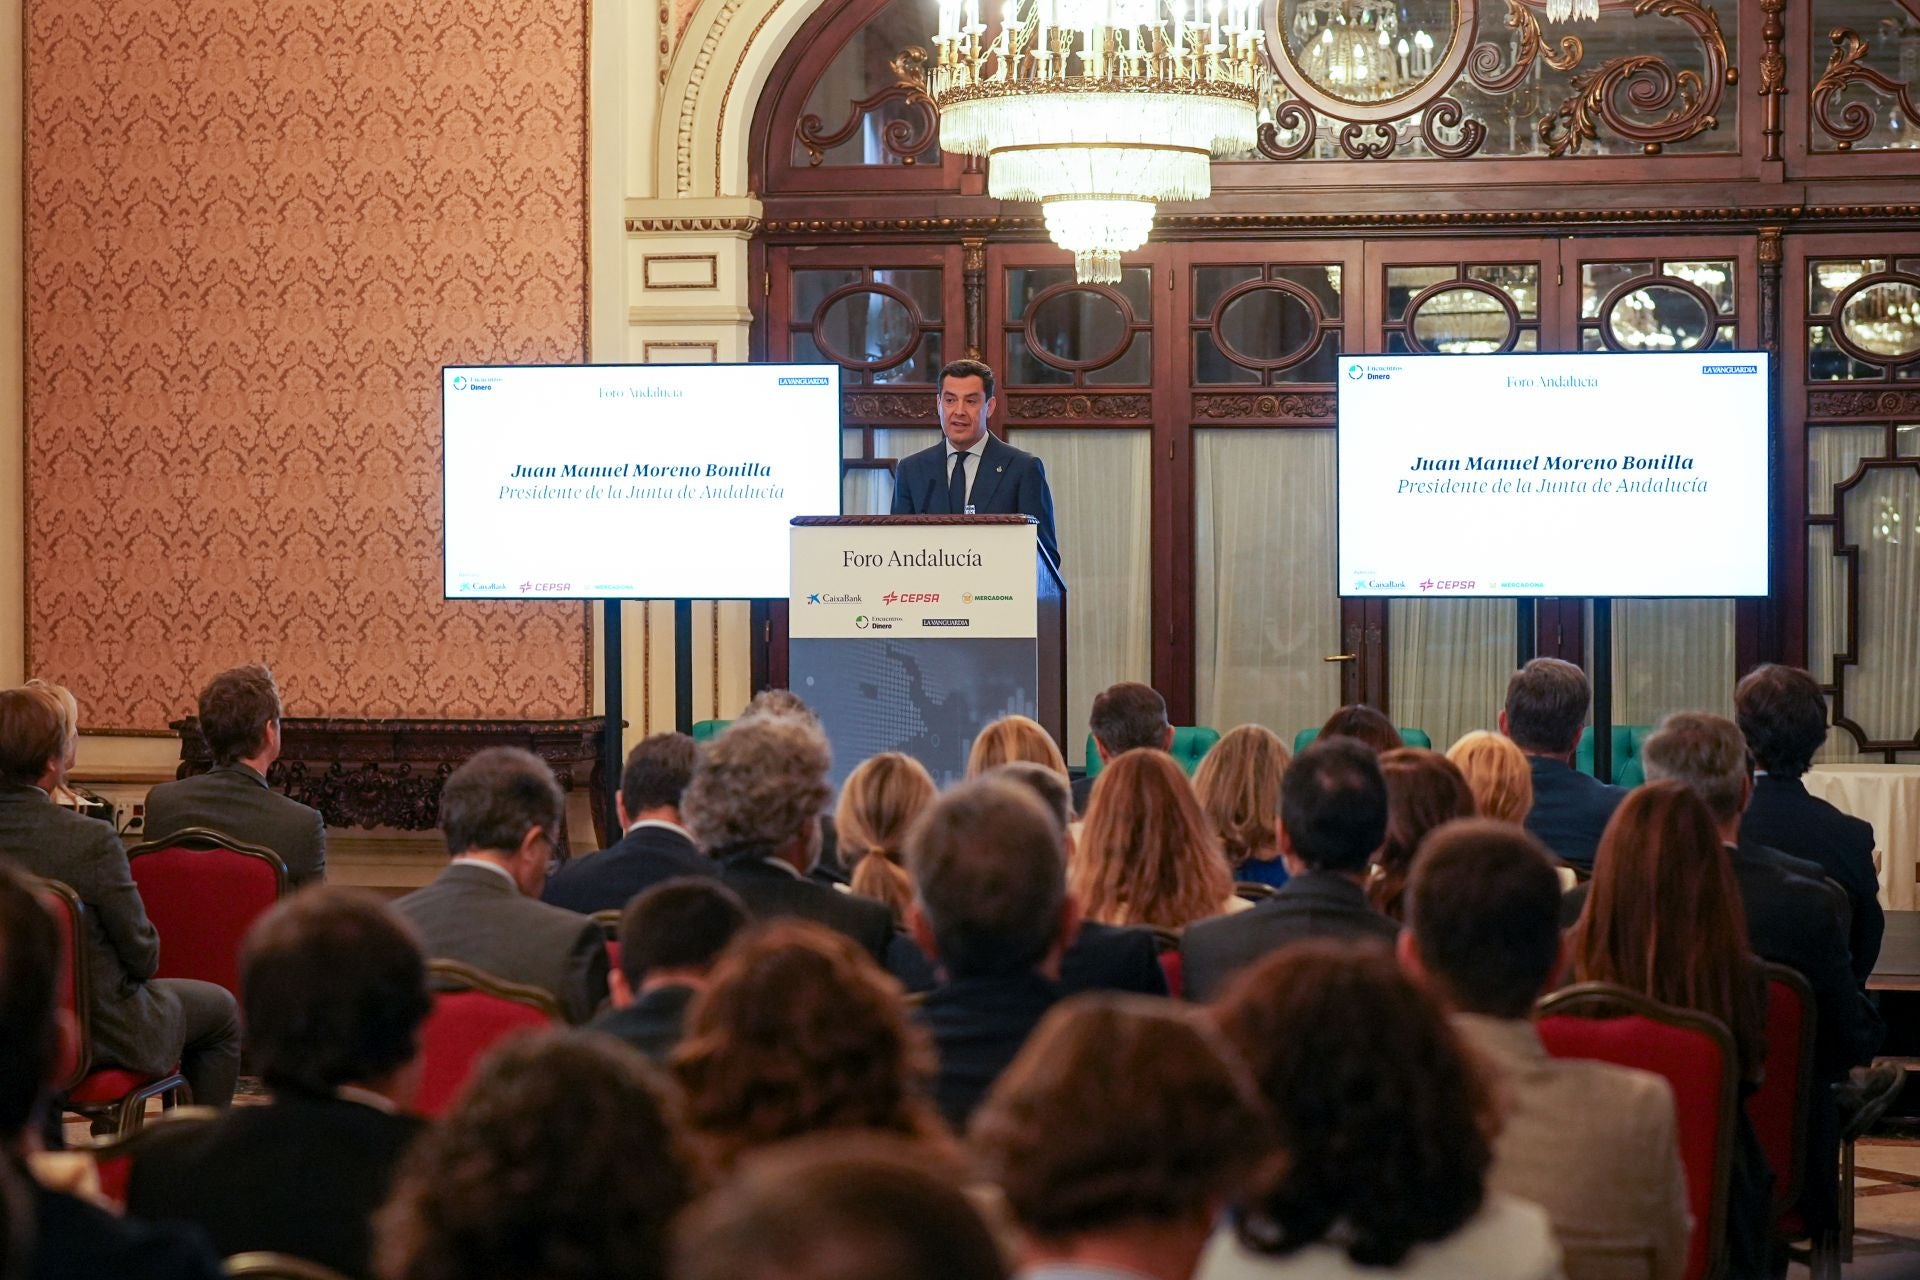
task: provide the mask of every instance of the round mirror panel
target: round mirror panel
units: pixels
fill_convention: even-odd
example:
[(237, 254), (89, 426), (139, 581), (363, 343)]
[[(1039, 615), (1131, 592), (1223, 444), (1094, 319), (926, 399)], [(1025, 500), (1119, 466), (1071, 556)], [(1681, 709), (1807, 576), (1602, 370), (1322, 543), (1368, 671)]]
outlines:
[(1043, 360), (1062, 366), (1083, 367), (1107, 362), (1119, 355), (1130, 339), (1128, 317), (1119, 303), (1104, 293), (1088, 289), (1075, 288), (1062, 291), (1040, 301), (1030, 313), (1030, 345)]
[(1458, 0), (1282, 0), (1277, 21), (1287, 58), (1309, 82), (1333, 98), (1356, 104), (1381, 102), (1408, 95), (1433, 76), (1446, 55), (1458, 20)]
[(1513, 319), (1499, 298), (1484, 289), (1457, 287), (1435, 293), (1419, 304), (1411, 319), (1412, 334), (1420, 348), (1427, 351), (1454, 354), (1492, 353), (1505, 349), (1513, 337)]
[(1857, 347), (1871, 355), (1902, 361), (1920, 354), (1920, 286), (1901, 280), (1888, 280), (1872, 284), (1854, 294), (1842, 308), (1840, 323), (1845, 336)]
[(1216, 335), (1229, 354), (1249, 364), (1276, 364), (1303, 351), (1318, 334), (1318, 321), (1311, 307), (1293, 293), (1271, 286), (1254, 288), (1233, 298), (1220, 311)]
[(906, 355), (918, 339), (917, 327), (908, 308), (893, 296), (876, 291), (864, 290), (843, 295), (827, 306), (816, 324), (816, 337), (822, 352), (838, 363), (868, 368), (891, 363)]
[(1692, 351), (1711, 344), (1715, 318), (1697, 295), (1674, 285), (1653, 283), (1624, 294), (1614, 303), (1604, 321), (1618, 349), (1630, 351)]

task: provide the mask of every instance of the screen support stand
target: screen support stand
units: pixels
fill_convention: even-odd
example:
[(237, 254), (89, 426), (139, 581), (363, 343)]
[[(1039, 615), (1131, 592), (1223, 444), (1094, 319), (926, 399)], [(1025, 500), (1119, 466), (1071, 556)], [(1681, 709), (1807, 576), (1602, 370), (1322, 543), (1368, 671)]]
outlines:
[(694, 722), (693, 699), (693, 602), (689, 599), (675, 599), (674, 604), (675, 701), (675, 723), (678, 732), (691, 734)]
[(1611, 759), (1612, 699), (1612, 599), (1594, 597), (1590, 602), (1593, 644), (1591, 659), (1591, 680), (1593, 691), (1594, 776), (1602, 783), (1613, 782), (1613, 763)]
[(1537, 655), (1537, 601), (1530, 597), (1523, 597), (1516, 600), (1516, 667), (1523, 667)]
[(622, 600), (603, 599), (603, 643), (602, 662), (606, 727), (602, 748), (603, 785), (607, 790), (605, 813), (610, 836), (618, 840), (615, 802), (624, 765), (624, 728), (621, 614)]

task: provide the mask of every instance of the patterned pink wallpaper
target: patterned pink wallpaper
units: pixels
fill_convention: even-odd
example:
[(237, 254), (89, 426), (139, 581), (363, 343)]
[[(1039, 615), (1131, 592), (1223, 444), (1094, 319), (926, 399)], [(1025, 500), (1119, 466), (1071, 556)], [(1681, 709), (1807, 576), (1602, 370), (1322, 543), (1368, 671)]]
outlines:
[(29, 660), (32, 672), (74, 687), (87, 726), (163, 731), (211, 671), (248, 659), (272, 663), (295, 715), (561, 717), (588, 706), (586, 614), (582, 605), (449, 604), (440, 597), (438, 367), (444, 362), (577, 361), (585, 346), (585, 9), (583, 0), (38, 0), (27, 6), (27, 199)]

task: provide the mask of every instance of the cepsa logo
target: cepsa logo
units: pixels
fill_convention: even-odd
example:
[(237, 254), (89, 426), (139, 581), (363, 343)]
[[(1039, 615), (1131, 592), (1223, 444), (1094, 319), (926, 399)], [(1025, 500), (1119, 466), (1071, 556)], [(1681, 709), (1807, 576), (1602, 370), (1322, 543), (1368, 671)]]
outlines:
[(926, 593), (920, 592), (898, 593), (889, 591), (883, 598), (883, 603), (889, 606), (900, 604), (938, 603), (942, 597), (937, 593)]
[(570, 582), (536, 582), (528, 581), (521, 584), (520, 591), (524, 594), (549, 593), (564, 593), (570, 591), (572, 587)]
[(1428, 591), (1462, 591), (1475, 589), (1477, 585), (1476, 580), (1445, 580), (1425, 579), (1418, 584), (1423, 592)]

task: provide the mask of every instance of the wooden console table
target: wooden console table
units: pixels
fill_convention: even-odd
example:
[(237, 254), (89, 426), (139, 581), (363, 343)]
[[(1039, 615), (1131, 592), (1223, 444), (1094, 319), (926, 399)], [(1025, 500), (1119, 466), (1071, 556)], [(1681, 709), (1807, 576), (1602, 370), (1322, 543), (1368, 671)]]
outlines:
[[(282, 719), (283, 752), (267, 774), (270, 786), (322, 812), (328, 825), (428, 830), (439, 826), (439, 796), (447, 776), (479, 750), (500, 745), (529, 750), (551, 766), (564, 792), (583, 784), (588, 788), (596, 839), (604, 848), (613, 825), (601, 752), (607, 725), (604, 717), (549, 721), (308, 718)], [(214, 762), (194, 716), (170, 724), (181, 738), (181, 759), (175, 777), (183, 778), (207, 771)]]

